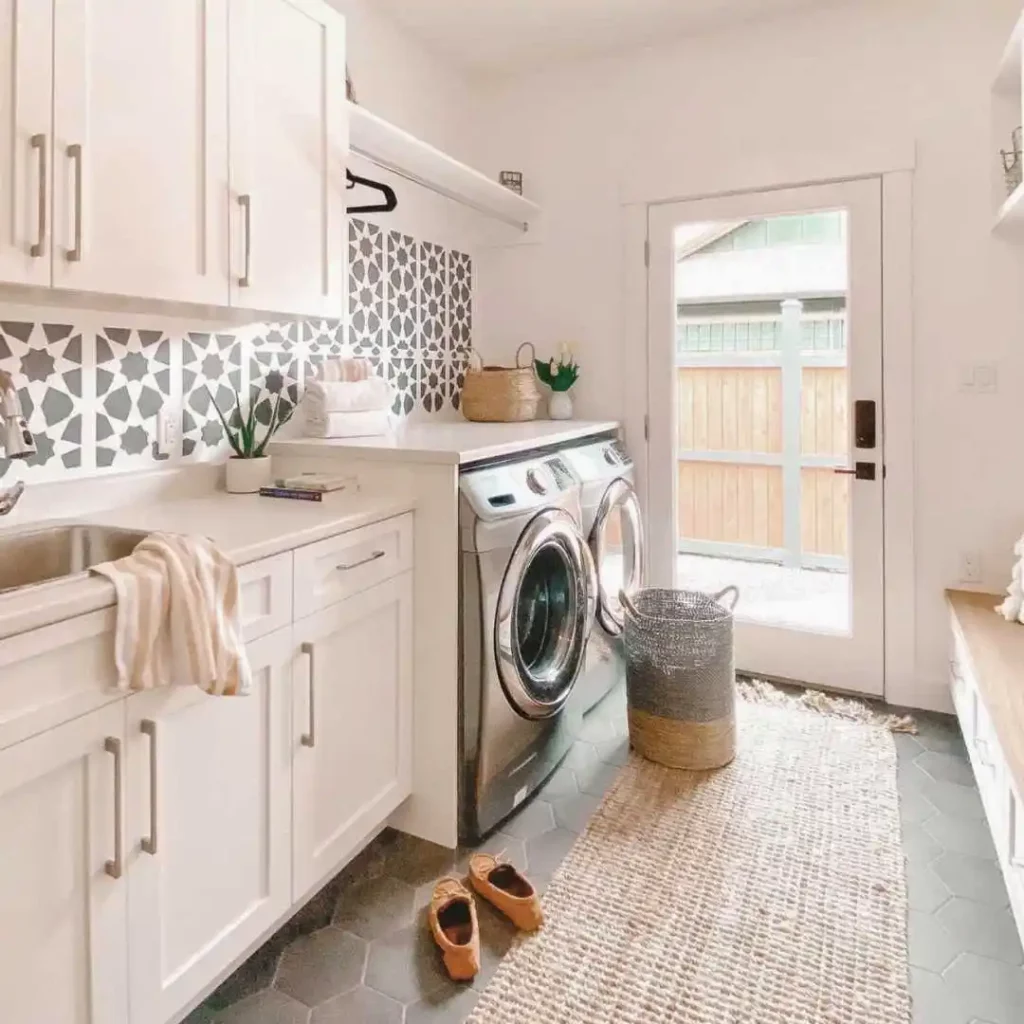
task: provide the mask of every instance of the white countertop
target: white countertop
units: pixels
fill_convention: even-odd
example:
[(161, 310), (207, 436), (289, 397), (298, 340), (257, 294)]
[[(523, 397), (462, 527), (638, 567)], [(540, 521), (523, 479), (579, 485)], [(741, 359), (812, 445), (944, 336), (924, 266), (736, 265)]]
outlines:
[[(211, 538), (238, 566), (412, 510), (415, 504), (411, 496), (360, 491), (343, 491), (325, 495), (322, 503), (219, 493), (182, 500), (144, 503), (109, 510), (74, 520), (141, 530), (197, 534)], [(62, 580), (0, 595), (0, 638), (114, 605), (116, 596), (109, 581), (97, 575), (78, 579)]]
[(276, 455), (321, 456), (334, 451), (391, 461), (460, 465), (466, 465), (535, 448), (572, 442), (589, 436), (618, 430), (619, 424), (614, 421), (561, 421), (543, 420), (515, 423), (479, 423), (462, 421), (405, 424), (392, 434), (372, 437), (323, 439), (301, 438), (276, 441), (269, 450)]

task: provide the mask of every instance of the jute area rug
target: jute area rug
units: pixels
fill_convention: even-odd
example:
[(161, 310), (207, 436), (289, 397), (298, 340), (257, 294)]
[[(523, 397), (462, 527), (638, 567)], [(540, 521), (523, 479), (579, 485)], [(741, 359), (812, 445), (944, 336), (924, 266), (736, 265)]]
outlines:
[(910, 1019), (907, 973), (906, 902), (893, 739), (884, 724), (844, 720), (786, 703), (775, 705), (739, 702), (740, 752), (734, 764), (716, 772), (690, 773), (663, 768), (633, 756), (552, 881), (544, 900), (546, 924), (538, 934), (522, 938), (506, 957), (469, 1018), (469, 1024), (904, 1024)]

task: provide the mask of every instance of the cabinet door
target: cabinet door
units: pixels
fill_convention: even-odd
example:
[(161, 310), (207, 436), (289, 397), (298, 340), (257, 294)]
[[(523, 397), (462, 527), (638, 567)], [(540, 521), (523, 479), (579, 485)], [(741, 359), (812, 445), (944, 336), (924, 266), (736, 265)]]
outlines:
[(294, 900), (305, 896), (354, 854), (411, 792), (412, 729), (412, 575), (406, 572), (295, 624), (294, 632), (296, 662), (293, 671), (293, 786)]
[(0, 0), (0, 282), (49, 286), (51, 229), (49, 201), (52, 173), (51, 107), (52, 103), (52, 3), (48, 0), (35, 0), (27, 3), (16, 0)]
[(348, 142), (345, 102), (345, 20), (323, 0), (234, 0), (230, 9), (231, 205), (231, 270), (232, 304), (243, 308), (313, 316), (342, 316), (345, 222), (345, 170)]
[(156, 299), (227, 304), (227, 0), (177, 0), (159, 3), (135, 0), (55, 0), (54, 71), (54, 286)]
[(138, 694), (128, 698), (128, 821), (132, 1024), (163, 1024), (247, 950), (287, 909), (290, 903), (290, 707), (287, 681), (291, 656), (290, 629), (284, 629), (246, 645), (255, 680), (253, 692), (247, 697), (211, 697), (192, 687)]
[(128, 1018), (126, 886), (123, 870), (120, 789), (124, 776), (123, 755), (124, 709), (120, 702), (0, 751), (0, 988), (4, 1024), (126, 1024)]

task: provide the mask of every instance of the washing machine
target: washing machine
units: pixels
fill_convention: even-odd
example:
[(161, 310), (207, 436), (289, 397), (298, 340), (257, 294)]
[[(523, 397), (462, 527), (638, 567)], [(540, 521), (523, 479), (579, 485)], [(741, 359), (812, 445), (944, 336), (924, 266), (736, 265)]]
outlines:
[(460, 621), (461, 643), (460, 690), (460, 837), (472, 842), (493, 829), (543, 783), (567, 752), (575, 738), (582, 718), (568, 701), (583, 670), (597, 602), (597, 582), (591, 553), (581, 529), (580, 484), (563, 457), (557, 452), (464, 471), (460, 475)]
[(641, 511), (636, 492), (633, 463), (623, 443), (616, 437), (564, 449), (561, 455), (580, 482), (581, 526), (592, 554), (598, 582), (598, 594), (595, 619), (584, 668), (573, 696), (573, 707), (584, 715), (624, 678), (625, 668), (622, 636), (624, 623), (619, 595), (622, 590), (632, 593), (645, 582), (645, 549)]

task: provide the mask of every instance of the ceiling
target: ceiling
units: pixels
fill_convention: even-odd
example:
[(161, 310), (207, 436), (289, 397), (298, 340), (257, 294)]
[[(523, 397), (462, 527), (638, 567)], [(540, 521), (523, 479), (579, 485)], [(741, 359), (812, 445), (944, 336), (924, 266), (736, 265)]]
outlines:
[(694, 33), (741, 20), (768, 16), (807, 6), (824, 4), (825, 0), (374, 0), (373, 7), (384, 11), (426, 47), (472, 75), (503, 75), (579, 57), (616, 53), (678, 35)]

